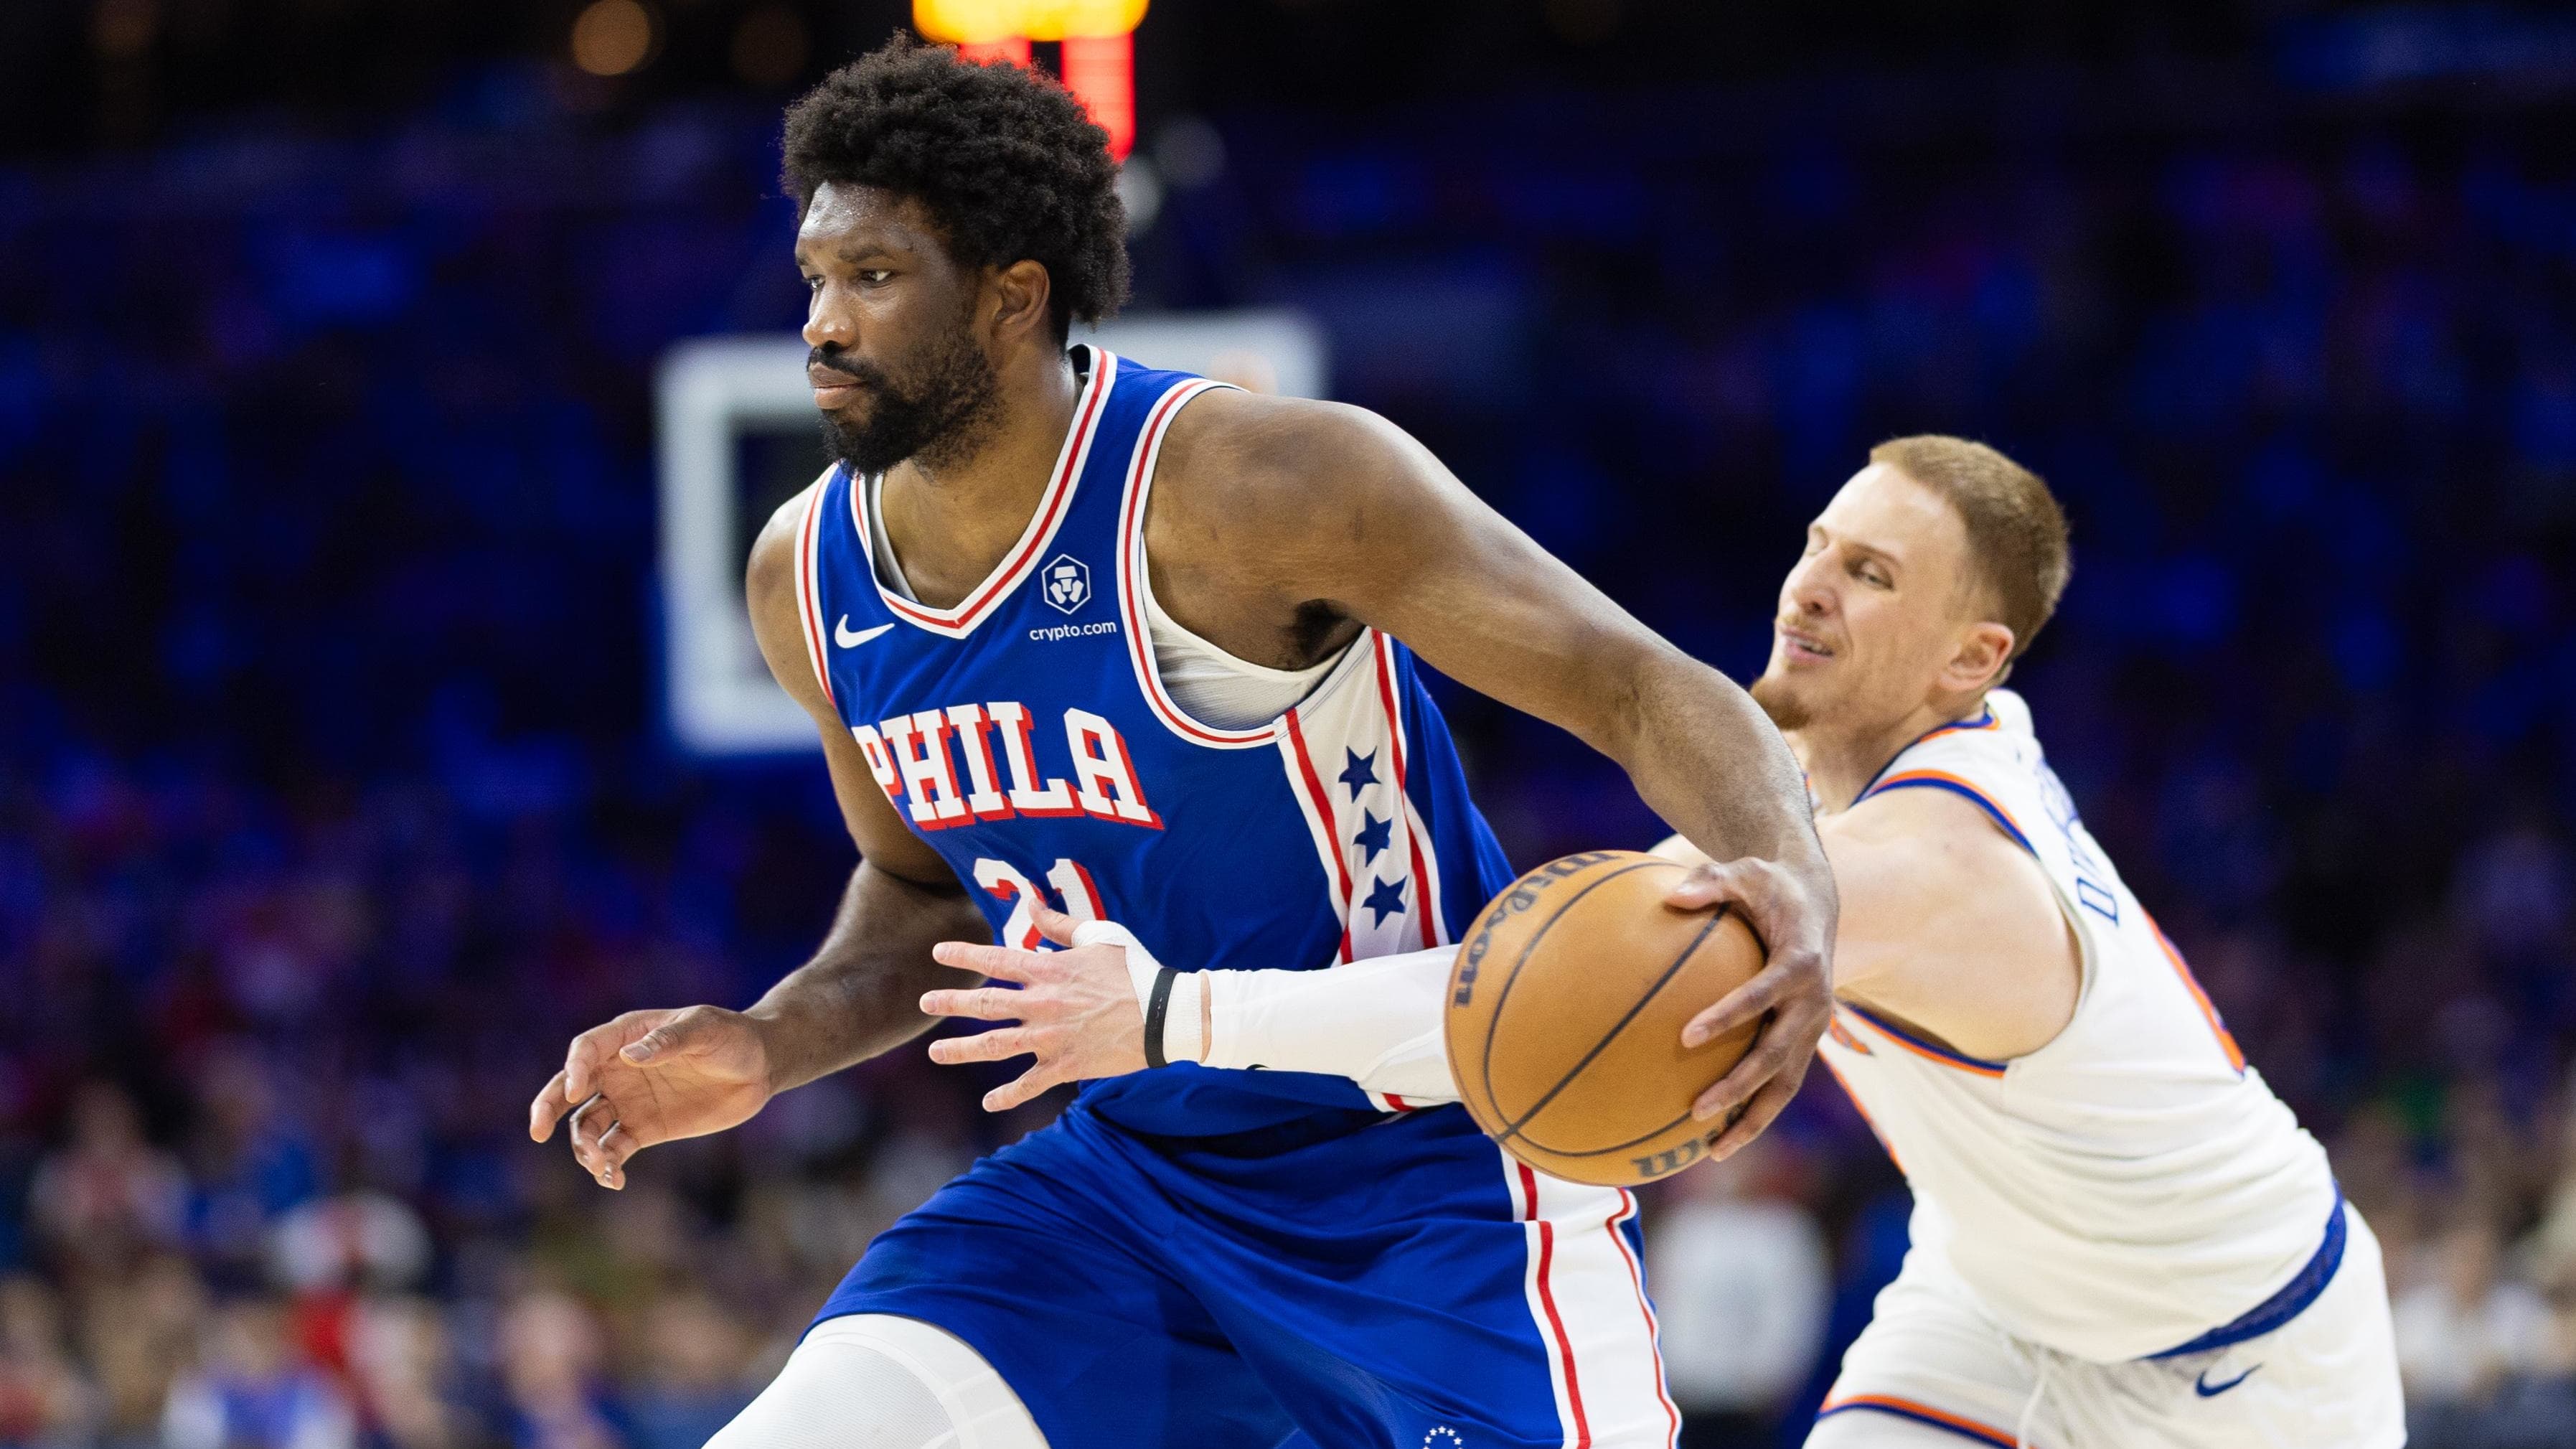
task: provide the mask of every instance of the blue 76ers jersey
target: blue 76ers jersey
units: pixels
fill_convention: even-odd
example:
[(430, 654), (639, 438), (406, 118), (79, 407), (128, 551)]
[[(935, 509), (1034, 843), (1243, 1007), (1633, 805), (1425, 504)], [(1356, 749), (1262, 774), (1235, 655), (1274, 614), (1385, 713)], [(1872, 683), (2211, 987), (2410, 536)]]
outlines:
[[(835, 466), (811, 492), (799, 536), (798, 592), (808, 652), (823, 686), (897, 812), (955, 869), (1002, 943), (1037, 948), (1031, 903), (1128, 925), (1161, 959), (1181, 969), (1313, 967), (1448, 944), (1512, 875), (1468, 793), (1453, 745), (1404, 645), (1367, 629), (1301, 704), (1257, 729), (1219, 730), (1186, 717), (1160, 683), (1145, 622), (1145, 513), (1161, 436), (1181, 406), (1220, 384), (1076, 348), (1084, 372), (1067, 438), (1027, 530), (985, 581), (953, 609), (930, 609), (884, 588), (873, 567), (866, 508), (856, 478)], [(1401, 1110), (1407, 1105), (1336, 1078), (1303, 1073), (1216, 1071), (1185, 1064), (1087, 1084), (1084, 1104), (1118, 1125), (1158, 1135), (1213, 1135), (1268, 1127), (1328, 1108)]]

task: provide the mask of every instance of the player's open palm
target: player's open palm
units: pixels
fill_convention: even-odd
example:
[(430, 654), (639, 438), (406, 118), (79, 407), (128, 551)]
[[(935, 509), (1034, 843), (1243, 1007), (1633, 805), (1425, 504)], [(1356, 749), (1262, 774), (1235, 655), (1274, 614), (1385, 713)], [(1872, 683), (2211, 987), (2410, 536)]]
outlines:
[(1044, 938), (1064, 949), (1045, 953), (961, 942), (941, 942), (932, 953), (939, 962), (1017, 986), (930, 991), (921, 998), (921, 1009), (929, 1015), (1015, 1022), (997, 1030), (932, 1042), (930, 1059), (943, 1064), (1001, 1060), (1033, 1055), (1036, 1063), (1014, 1081), (988, 1091), (982, 1102), (988, 1111), (1007, 1111), (1060, 1084), (1115, 1076), (1146, 1069), (1142, 1018), (1125, 946), (1104, 941), (1078, 946), (1074, 918), (1041, 906), (1033, 918)]
[(577, 1161), (604, 1187), (623, 1188), (625, 1160), (646, 1146), (726, 1130), (754, 1116), (771, 1096), (768, 1056), (756, 1026), (744, 1014), (709, 1006), (629, 1012), (574, 1038), (565, 1063), (531, 1104), (530, 1132), (536, 1142), (550, 1139), (557, 1119), (571, 1113), (571, 1146)]

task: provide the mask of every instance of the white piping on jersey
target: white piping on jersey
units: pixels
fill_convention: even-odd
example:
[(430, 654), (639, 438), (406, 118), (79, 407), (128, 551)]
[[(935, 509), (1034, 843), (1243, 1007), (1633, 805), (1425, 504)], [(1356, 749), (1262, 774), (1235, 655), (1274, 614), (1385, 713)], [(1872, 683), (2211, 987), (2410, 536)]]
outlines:
[(1095, 424), (1114, 384), (1117, 359), (1105, 350), (1090, 346), (1089, 366), (1049, 483), (1020, 538), (989, 575), (953, 609), (932, 608), (889, 589), (872, 564), (877, 556), (861, 486), (851, 489), (850, 519), (860, 538), (862, 556), (871, 561), (870, 578), (889, 610), (899, 619), (951, 639), (964, 639), (1032, 573), (1069, 513), (1096, 433)]
[(1165, 610), (1153, 592), (1149, 573), (1138, 581), (1157, 675), (1177, 708), (1193, 719), (1220, 730), (1252, 730), (1279, 717), (1311, 695), (1342, 656), (1341, 651), (1301, 670), (1282, 670), (1243, 660), (1188, 629)]
[(1622, 1226), (1638, 1212), (1635, 1200), (1627, 1191), (1580, 1185), (1540, 1174), (1498, 1151), (1513, 1214), (1521, 1223), (1525, 1237), (1524, 1300), (1540, 1335), (1564, 1449), (1596, 1445), (1669, 1446), (1677, 1442), (1681, 1416), (1670, 1397), (1661, 1356), (1659, 1328)]
[(827, 700), (837, 710), (837, 700), (827, 668), (819, 600), (820, 505), (831, 476), (829, 469), (810, 489), (804, 514), (800, 518), (794, 576), (796, 600), (810, 663)]
[[(1136, 679), (1150, 709), (1171, 733), (1195, 745), (1221, 749), (1273, 746), (1315, 845), (1340, 930), (1338, 961), (1439, 944), (1448, 938), (1439, 910), (1438, 860), (1408, 789), (1409, 745), (1394, 684), (1393, 641), (1368, 628), (1333, 658), (1301, 671), (1264, 670), (1195, 639), (1202, 652), (1233, 674), (1274, 690), (1271, 709), (1255, 727), (1226, 728), (1175, 701), (1164, 673), (1163, 625), (1171, 621), (1152, 604), (1144, 524), (1161, 444), (1173, 416), (1189, 401), (1223, 384), (1195, 378), (1175, 385), (1156, 402), (1137, 438), (1121, 508), (1118, 595)], [(1399, 914), (1360, 898), (1364, 882), (1372, 898), (1392, 884), (1370, 864), (1389, 847), (1407, 864)], [(1349, 816), (1327, 779), (1344, 784), (1356, 802), (1365, 790), (1384, 790), (1385, 818), (1352, 835)], [(1363, 746), (1372, 760), (1383, 747), (1385, 777), (1353, 776), (1333, 771), (1332, 751), (1349, 750), (1349, 767), (1358, 770)], [(1403, 1099), (1369, 1094), (1383, 1110), (1408, 1110)], [(1385, 835), (1368, 844), (1368, 832), (1389, 826), (1402, 831), (1401, 843)]]
[[(1341, 657), (1340, 652), (1301, 670), (1280, 670), (1243, 660), (1200, 636), (1171, 616), (1154, 595), (1149, 572), (1137, 580), (1156, 669), (1174, 704), (1193, 719), (1219, 730), (1250, 731), (1265, 726), (1309, 696)], [(908, 601), (918, 601), (897, 557), (882, 511), (882, 476), (872, 475), (861, 481), (869, 537), (874, 549), (872, 563), (882, 587)]]
[[(1162, 443), (1171, 419), (1185, 403), (1227, 384), (1194, 378), (1174, 385), (1154, 406), (1135, 443), (1121, 509), (1118, 603), (1130, 639), (1129, 651), (1141, 691), (1155, 714), (1173, 733), (1194, 743), (1215, 748), (1245, 748), (1279, 741), (1289, 710), (1334, 688), (1339, 666), (1358, 651), (1352, 647), (1312, 668), (1316, 679), (1294, 699), (1248, 726), (1228, 727), (1182, 707), (1171, 694), (1161, 670), (1162, 643), (1152, 603), (1143, 523)], [(1255, 688), (1277, 685), (1292, 672), (1263, 670), (1192, 637), (1201, 650), (1228, 669), (1272, 676)]]
[(1409, 741), (1393, 682), (1393, 640), (1371, 629), (1374, 662), (1381, 705), (1387, 720), (1398, 794), (1405, 811), (1404, 823), (1412, 864), (1412, 883), (1417, 896), (1412, 905), (1421, 923), (1421, 945), (1426, 949), (1448, 943), (1446, 923), (1439, 908), (1438, 865), (1436, 852), (1409, 791)]

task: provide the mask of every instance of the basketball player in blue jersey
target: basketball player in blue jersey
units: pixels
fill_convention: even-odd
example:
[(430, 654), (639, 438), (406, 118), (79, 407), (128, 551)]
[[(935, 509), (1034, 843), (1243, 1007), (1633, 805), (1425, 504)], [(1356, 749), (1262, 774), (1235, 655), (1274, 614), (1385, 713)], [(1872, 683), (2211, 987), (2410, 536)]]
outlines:
[[(2043, 482), (1990, 447), (1929, 435), (1885, 443), (1816, 518), (1779, 595), (1772, 658), (1752, 689), (1805, 765), (1839, 888), (1835, 1017), (1821, 1052), (1905, 1173), (1915, 1198), (1910, 1252), (1827, 1397), (1808, 1449), (2092, 1449), (2396, 1449), (2406, 1436), (2381, 1255), (2366, 1223), (2342, 1200), (2325, 1153), (2247, 1062), (2175, 949), (2090, 835), (2039, 748), (2028, 705), (2000, 683), (2051, 614), (2070, 573), (2065, 522)], [(1440, 1014), (1453, 952), (1429, 950), (1324, 972), (1259, 970), (1177, 974), (1159, 1048), (1212, 1066), (1293, 1066), (1436, 1102), (1456, 1096), (1440, 1046)], [(1090, 1075), (1142, 1066), (1136, 963), (1161, 971), (1138, 933), (1046, 916), (1041, 929), (1078, 948), (1040, 958), (999, 946), (943, 947), (952, 958), (1029, 983), (1013, 1015), (1053, 1027), (1081, 1023), (1040, 1052), (1077, 1054)], [(981, 992), (939, 993), (938, 1010), (1001, 1015)], [(1658, 848), (1686, 862), (1701, 857), (1679, 837)]]
[[(836, 74), (789, 112), (784, 170), (802, 215), (795, 257), (810, 285), (811, 381), (838, 464), (781, 511), (753, 548), (748, 589), (757, 637), (779, 682), (813, 714), (860, 863), (819, 953), (751, 1007), (635, 1011), (580, 1036), (531, 1109), (539, 1141), (568, 1113), (578, 1162), (613, 1189), (643, 1147), (738, 1125), (778, 1092), (905, 1043), (933, 1023), (922, 1003), (976, 984), (932, 952), (1031, 946), (1055, 916), (1129, 923), (1174, 957), (1210, 968), (1309, 960), (1324, 974), (1449, 941), (1510, 878), (1413, 659), (1562, 726), (1624, 764), (1645, 799), (1728, 867), (1722, 885), (1768, 943), (1768, 967), (1717, 1009), (1765, 1025), (1752, 1054), (1720, 1084), (1708, 1140), (1720, 1155), (1760, 1130), (1795, 1090), (1825, 1023), (1833, 889), (1793, 758), (1744, 693), (1651, 634), (1491, 512), (1405, 434), (1358, 409), (1264, 397), (1066, 343), (1070, 323), (1108, 314), (1124, 293), (1123, 223), (1104, 137), (1064, 91), (1026, 71), (897, 43)], [(1462, 1111), (1321, 1073), (1224, 1071), (1149, 1055), (1084, 1088), (1058, 1123), (987, 1159), (874, 1241), (770, 1388), (715, 1441), (723, 1449), (832, 1444), (892, 1449), (1271, 1449), (1666, 1445), (1673, 1437), (1627, 1195), (1535, 1178), (1483, 1139)], [(1086, 1072), (1058, 1054), (988, 1100), (1003, 1108)], [(1057, 1031), (1036, 1025), (974, 1046), (998, 1057), (1045, 1048)], [(1132, 1032), (1169, 1007), (1174, 982), (1156, 972)]]

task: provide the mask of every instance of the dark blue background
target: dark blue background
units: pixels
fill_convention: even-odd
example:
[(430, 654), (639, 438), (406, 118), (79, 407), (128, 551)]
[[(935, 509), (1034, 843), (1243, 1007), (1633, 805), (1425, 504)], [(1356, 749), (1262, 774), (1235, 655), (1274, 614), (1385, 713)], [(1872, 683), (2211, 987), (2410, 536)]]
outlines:
[[(1743, 678), (1804, 521), (1880, 437), (1930, 429), (1986, 438), (2048, 476), (2075, 520), (2077, 571), (2063, 612), (2016, 677), (2086, 818), (2184, 949), (2255, 1062), (2322, 1136), (2397, 1260), (2464, 1223), (2505, 1242), (2551, 1219), (2571, 1032), (2568, 812), (2576, 785), (2576, 21), (2511, 8), (1810, 8), (1791, 18), (1673, 5), (1165, 4), (1140, 35), (1145, 147), (1176, 178), (1135, 247), (1140, 308), (1296, 305), (1327, 328), (1339, 393), (1412, 429), (1480, 493), (1653, 625)], [(572, 1167), (518, 1135), (524, 1106), (570, 1033), (631, 1005), (746, 1001), (812, 945), (851, 860), (815, 762), (716, 767), (677, 754), (657, 717), (651, 368), (677, 338), (797, 325), (791, 208), (773, 194), (780, 91), (728, 76), (733, 0), (670, 6), (658, 59), (623, 82), (578, 76), (557, 59), (572, 8), (422, 4), (158, 5), (142, 52), (103, 51), (106, 5), (26, 4), (0, 30), (0, 716), (0, 1258), (53, 1286), (76, 1373), (113, 1381), (93, 1328), (141, 1264), (256, 1299), (259, 1233), (297, 1205), (372, 1188), (419, 1215), (437, 1251), (415, 1286), (496, 1316), (451, 1327), (460, 1434), (542, 1440), (541, 1396), (501, 1370), (529, 1294), (585, 1292), (613, 1331), (579, 1373), (600, 1424), (640, 1445), (697, 1442), (646, 1385), (675, 1375), (614, 1285), (645, 1279), (766, 1332), (810, 1309), (847, 1255), (781, 1228), (799, 1199), (849, 1207), (998, 1136), (963, 1107), (966, 1084), (903, 1053), (747, 1135), (664, 1152), (656, 1206), (597, 1220)], [(1456, 691), (1447, 701), (1486, 807), (1519, 862), (1659, 833), (1615, 770), (1563, 735)], [(1888, 1171), (1829, 1084), (1783, 1125), (1788, 1181), (1843, 1237), (1846, 1329), (1889, 1264)], [(182, 1217), (48, 1218), (30, 1182), (81, 1155), (182, 1173)], [(886, 33), (892, 12), (805, 6), (806, 79)], [(85, 1082), (139, 1102), (149, 1147), (70, 1123)], [(333, 1297), (303, 1294), (291, 1330), (334, 1364)], [(2516, 1270), (2549, 1287), (2576, 1275), (2544, 1250)]]

